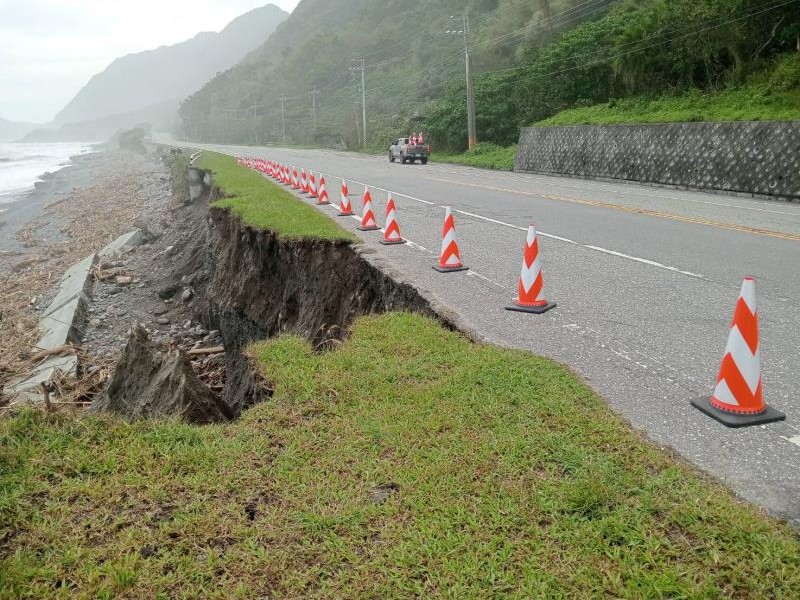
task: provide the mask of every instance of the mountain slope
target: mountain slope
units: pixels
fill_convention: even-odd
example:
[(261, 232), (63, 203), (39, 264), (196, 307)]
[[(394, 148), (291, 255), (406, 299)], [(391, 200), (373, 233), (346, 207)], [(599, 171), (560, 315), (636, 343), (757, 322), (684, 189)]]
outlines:
[[(216, 77), (182, 105), (181, 115), (186, 126), (184, 134), (193, 139), (252, 142), (282, 139), (281, 99), (285, 94), (284, 111), (288, 140), (296, 142), (341, 143), (356, 146), (360, 135), (360, 73), (351, 71), (354, 57), (365, 57), (367, 72), (368, 138), (377, 142), (391, 137), (398, 128), (413, 127), (417, 115), (443, 93), (444, 83), (464, 72), (462, 35), (445, 35), (445, 31), (462, 29), (461, 16), (467, 8), (472, 21), (474, 46), (482, 46), (474, 61), (477, 70), (509, 66), (516, 60), (516, 44), (496, 43), (496, 39), (525, 27), (507, 40), (514, 42), (543, 43), (559, 31), (602, 13), (611, 0), (521, 0), (422, 0), (389, 3), (375, 0), (302, 0), (293, 13), (260, 48), (251, 53), (244, 62)], [(319, 89), (315, 123), (312, 90)], [(566, 18), (547, 20), (548, 16), (569, 11)]]
[(95, 76), (55, 118), (56, 124), (92, 121), (104, 117), (132, 112), (167, 101), (177, 101), (197, 90), (218, 72), (227, 69), (265, 41), (276, 27), (288, 16), (286, 12), (271, 4), (242, 15), (233, 21), (219, 33), (201, 33), (186, 42), (126, 56), (116, 60), (103, 72)]
[(105, 141), (121, 130), (126, 130), (136, 127), (151, 128), (158, 131), (171, 131), (175, 125), (179, 101), (172, 99), (127, 113), (116, 115), (110, 115), (95, 119), (84, 121), (66, 123), (57, 127), (46, 127), (34, 129), (26, 134), (21, 141), (36, 143), (65, 142), (92, 142)]
[(469, 10), (478, 138), (504, 145), (516, 143), (519, 128), (549, 117), (565, 109), (603, 103), (633, 96), (670, 96), (687, 92), (714, 93), (739, 86), (755, 73), (776, 72), (781, 88), (795, 95), (800, 88), (800, 74), (793, 61), (781, 62), (781, 56), (795, 52), (800, 36), (797, 0), (421, 0), (403, 3), (387, 3), (376, 0), (303, 0), (289, 19), (259, 48), (233, 69), (219, 75), (181, 105), (186, 137), (206, 141), (235, 142), (282, 142), (285, 128), (287, 142), (358, 147), (361, 133), (361, 73), (352, 70), (354, 57), (366, 59), (367, 138), (371, 148), (383, 150), (389, 138), (423, 128), (437, 149), (463, 150), (466, 146), (466, 122), (462, 23), (460, 15)]
[(9, 121), (2, 118), (0, 118), (0, 142), (4, 142), (13, 141), (21, 138), (31, 131), (35, 129), (38, 125), (31, 123)]

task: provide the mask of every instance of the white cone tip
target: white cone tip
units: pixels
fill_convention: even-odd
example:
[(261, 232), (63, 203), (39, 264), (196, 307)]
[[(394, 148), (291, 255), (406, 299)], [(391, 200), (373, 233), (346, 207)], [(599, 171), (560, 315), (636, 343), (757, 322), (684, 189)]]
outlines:
[(745, 277), (742, 284), (740, 292), (740, 296), (745, 302), (752, 313), (755, 315), (757, 308), (755, 281), (752, 277)]

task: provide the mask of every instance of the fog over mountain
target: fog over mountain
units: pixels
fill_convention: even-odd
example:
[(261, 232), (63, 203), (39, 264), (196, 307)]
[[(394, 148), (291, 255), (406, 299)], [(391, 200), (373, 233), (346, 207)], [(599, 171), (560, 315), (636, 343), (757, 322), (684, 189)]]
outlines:
[(55, 118), (55, 125), (96, 120), (109, 116), (122, 115), (172, 101), (177, 102), (200, 88), (218, 72), (231, 67), (266, 40), (278, 25), (288, 17), (288, 13), (270, 4), (241, 15), (218, 33), (204, 32), (183, 43), (129, 55), (115, 60), (109, 67), (92, 78)]
[(24, 136), (34, 129), (40, 126), (39, 125), (31, 123), (9, 121), (0, 117), (0, 142), (4, 142), (13, 141)]

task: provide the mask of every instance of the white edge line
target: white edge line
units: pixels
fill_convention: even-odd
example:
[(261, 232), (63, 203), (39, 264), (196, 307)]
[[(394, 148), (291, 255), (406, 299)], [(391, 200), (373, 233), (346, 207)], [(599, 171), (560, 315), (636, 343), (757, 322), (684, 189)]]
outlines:
[(403, 197), (424, 204), (433, 206), (436, 203), (408, 195), (365, 183), (354, 179), (350, 179), (319, 171), (322, 175), (327, 176), (332, 179), (344, 179), (349, 182), (355, 183), (357, 185), (368, 187), (373, 190), (377, 190), (400, 197)]
[[(704, 275), (683, 270), (651, 260), (626, 254), (620, 252), (582, 243), (563, 237), (537, 230), (537, 234), (547, 238), (553, 239), (613, 256), (629, 260), (698, 279), (705, 279)], [(520, 231), (527, 231), (527, 228), (473, 213), (453, 208), (453, 212)], [(354, 184), (389, 193), (428, 205), (435, 206), (433, 202), (389, 190), (352, 179), (348, 179)], [(495, 282), (476, 273), (477, 276), (495, 285), (505, 288), (502, 284)], [(341, 178), (332, 174), (319, 171), (316, 172), (333, 179)], [(359, 216), (352, 216), (359, 221)], [(422, 248), (419, 244), (414, 244)]]
[(703, 274), (697, 274), (687, 271), (682, 270), (647, 259), (633, 256), (599, 247), (588, 245), (584, 245), (584, 247), (600, 252), (638, 262), (663, 269), (699, 279), (704, 279)]
[[(476, 277), (502, 289), (506, 289), (507, 287), (471, 269), (465, 274), (468, 276)], [(418, 249), (435, 257), (436, 253), (418, 243), (414, 242), (403, 235), (403, 238), (409, 247)], [(362, 218), (356, 215), (351, 215), (351, 217), (359, 222)], [(377, 230), (382, 233), (386, 232), (384, 227)], [(331, 206), (336, 206), (335, 203), (331, 203)], [(338, 209), (341, 210), (340, 204)], [(355, 180), (354, 183), (359, 184)], [(379, 188), (373, 188), (374, 189), (381, 189)]]

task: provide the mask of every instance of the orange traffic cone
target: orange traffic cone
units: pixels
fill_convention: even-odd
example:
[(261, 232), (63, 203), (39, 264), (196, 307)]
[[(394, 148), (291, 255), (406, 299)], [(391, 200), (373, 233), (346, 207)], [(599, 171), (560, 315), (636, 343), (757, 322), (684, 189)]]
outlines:
[(351, 204), (349, 198), (349, 192), (347, 184), (345, 180), (341, 180), (341, 194), (340, 205), (339, 209), (338, 216), (350, 216), (354, 215)]
[(293, 189), (299, 190), (301, 187), (298, 174), (298, 171), (296, 167), (293, 167), (292, 185)]
[(308, 193), (312, 198), (316, 198), (317, 196), (316, 178), (313, 171), (309, 171), (309, 182)]
[(395, 203), (390, 193), (388, 200), (386, 211), (386, 221), (383, 238), (380, 241), (381, 244), (388, 245), (392, 245), (405, 244), (407, 241), (401, 236), (397, 219)]
[(532, 224), (528, 229), (526, 242), (518, 287), (518, 296), (513, 305), (505, 307), (509, 310), (537, 314), (541, 314), (555, 307), (555, 304), (540, 297), (543, 285), (543, 277), (541, 269), (541, 260), (539, 254), (539, 246), (535, 228)]
[(318, 198), (317, 205), (325, 205), (330, 204), (327, 189), (325, 177), (321, 175), (318, 193)]
[(372, 198), (368, 187), (365, 187), (362, 199), (362, 204), (363, 208), (362, 213), (362, 219), (361, 224), (357, 228), (362, 231), (369, 231), (378, 230), (379, 228), (376, 223), (372, 207)]
[(301, 168), (301, 173), (300, 188), (303, 193), (307, 193), (308, 191), (308, 182), (306, 173), (304, 169), (305, 168)]
[(448, 206), (445, 209), (445, 217), (442, 236), (442, 242), (438, 264), (432, 267), (439, 272), (454, 272), (468, 270), (461, 262), (460, 254), (456, 238), (454, 219), (452, 215), (452, 208)]
[(760, 366), (760, 351), (755, 282), (752, 277), (746, 277), (743, 283), (735, 308), (726, 348), (715, 387), (711, 397), (706, 396), (690, 401), (693, 406), (725, 425), (733, 428), (780, 421), (786, 419), (784, 414), (766, 405), (763, 399), (763, 390)]

